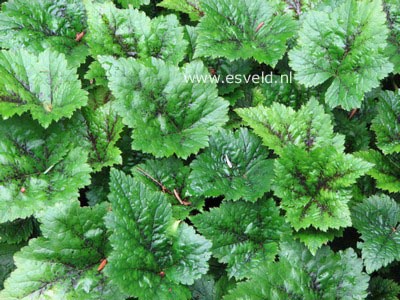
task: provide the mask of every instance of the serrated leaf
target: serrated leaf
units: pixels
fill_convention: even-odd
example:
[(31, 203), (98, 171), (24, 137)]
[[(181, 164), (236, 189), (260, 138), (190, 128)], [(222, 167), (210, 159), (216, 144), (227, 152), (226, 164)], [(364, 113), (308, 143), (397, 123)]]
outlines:
[(279, 59), (281, 59), (286, 50), (286, 41), (295, 33), (296, 22), (286, 15), (276, 15), (274, 9), (266, 2), (262, 0), (255, 0), (251, 1), (241, 0), (201, 0), (200, 6), (206, 15), (201, 19), (197, 28), (198, 32), (197, 46), (195, 56), (225, 57), (231, 60), (253, 58), (259, 62), (275, 66)]
[(384, 155), (379, 152), (375, 150), (370, 149), (367, 151), (362, 151), (357, 153), (356, 155), (366, 161), (374, 164), (374, 167), (369, 170), (367, 174), (374, 178), (376, 181), (376, 186), (380, 189), (395, 193), (400, 191), (400, 154), (396, 153), (391, 155)]
[(351, 248), (334, 254), (327, 246), (317, 251), (316, 255), (313, 257), (309, 251), (299, 244), (291, 242), (283, 244), (279, 262), (261, 265), (258, 269), (254, 271), (252, 278), (248, 281), (239, 283), (236, 289), (232, 290), (229, 295), (224, 297), (225, 300), (262, 300), (267, 299), (282, 300), (293, 299), (322, 300), (341, 299), (345, 300), (358, 299), (365, 299), (367, 295), (367, 291), (369, 276), (362, 271), (363, 266), (362, 261), (357, 256)]
[(14, 256), (16, 269), (5, 282), (5, 289), (0, 292), (0, 298), (5, 300), (18, 299), (65, 299), (69, 300), (78, 299), (126, 299), (103, 273), (97, 271), (101, 259), (105, 258), (108, 253), (108, 247), (106, 229), (103, 223), (103, 218), (107, 210), (105, 205), (82, 209), (77, 201), (70, 204), (57, 204), (55, 208), (47, 211), (40, 216), (41, 228), (43, 236), (30, 241), (28, 246), (24, 247)]
[(0, 115), (6, 118), (29, 111), (34, 119), (39, 121), (42, 126), (46, 128), (54, 121), (58, 121), (63, 117), (71, 117), (74, 111), (87, 103), (87, 93), (81, 89), (81, 84), (77, 77), (76, 69), (68, 66), (65, 56), (49, 50), (42, 52), (38, 55), (31, 54), (23, 50), (8, 51), (4, 50), (0, 52), (0, 70), (2, 74), (2, 79), (0, 82)]
[(375, 300), (379, 299), (386, 300), (398, 300), (398, 296), (400, 293), (400, 285), (396, 282), (392, 280), (383, 278), (378, 276), (379, 277), (372, 277), (370, 281), (369, 290), (369, 295), (367, 299), (370, 300)]
[(202, 195), (198, 196), (198, 197), (190, 195), (188, 191), (188, 179), (190, 171), (189, 167), (184, 165), (182, 161), (173, 157), (157, 160), (148, 159), (144, 163), (136, 165), (132, 170), (133, 176), (139, 181), (143, 182), (146, 186), (155, 191), (163, 193), (172, 205), (173, 212), (173, 216), (178, 219), (185, 219), (191, 211), (196, 209), (201, 210), (204, 205), (204, 196)]
[(33, 218), (28, 218), (24, 219), (18, 219), (11, 222), (0, 223), (0, 243), (3, 244), (5, 243), (10, 244), (17, 244), (27, 240), (33, 232), (34, 226), (34, 222)]
[(188, 14), (191, 21), (198, 21), (204, 14), (200, 7), (200, 1), (198, 0), (164, 0), (157, 4), (157, 6), (158, 6), (184, 13)]
[(121, 4), (121, 6), (125, 8), (129, 8), (131, 6), (135, 8), (137, 8), (143, 5), (147, 5), (150, 4), (150, 0), (117, 0), (117, 2)]
[(110, 193), (109, 198), (112, 204), (112, 210), (107, 219), (107, 226), (113, 232), (110, 238), (113, 250), (109, 258), (109, 263), (106, 268), (106, 272), (123, 291), (140, 299), (190, 299), (190, 293), (186, 285), (190, 285), (203, 274), (207, 273), (208, 266), (207, 262), (210, 256), (209, 250), (212, 244), (204, 238), (196, 234), (193, 228), (172, 218), (172, 209), (168, 201), (162, 193), (154, 192), (141, 183), (119, 171), (112, 169), (111, 174)]
[(337, 230), (333, 229), (323, 232), (325, 231), (318, 230), (312, 227), (306, 229), (302, 229), (298, 231), (293, 233), (294, 237), (300, 240), (308, 249), (312, 255), (315, 255), (317, 251), (322, 245), (326, 245), (328, 242), (332, 241), (335, 237), (342, 236), (344, 230)]
[(357, 246), (362, 250), (362, 255), (368, 274), (387, 265), (394, 260), (400, 260), (400, 233), (397, 231), (400, 230), (400, 206), (392, 199), (388, 196), (384, 195), (380, 196), (376, 195), (367, 199), (353, 208), (352, 213), (353, 226), (361, 233), (361, 238), (364, 242), (359, 242)]
[(3, 286), (4, 281), (15, 268), (13, 257), (14, 254), (18, 251), (25, 245), (25, 243), (17, 244), (12, 244), (0, 243), (0, 291), (4, 288), (4, 284)]
[(212, 240), (212, 254), (222, 263), (226, 263), (229, 276), (238, 279), (250, 276), (253, 269), (257, 268), (257, 266), (267, 261), (273, 261), (278, 251), (278, 244), (281, 237), (288, 229), (275, 204), (273, 200), (260, 199), (255, 203), (250, 203), (242, 201), (234, 202), (225, 202), (218, 208), (213, 208), (208, 212), (204, 212), (193, 217), (191, 219), (198, 230), (208, 239)]
[(116, 98), (115, 108), (122, 117), (125, 124), (134, 129), (132, 135), (133, 141), (132, 145), (134, 149), (153, 154), (157, 157), (168, 157), (174, 154), (181, 158), (185, 158), (207, 146), (209, 136), (222, 127), (228, 119), (227, 114), (228, 103), (217, 95), (216, 85), (208, 83), (191, 83), (188, 76), (204, 75), (208, 73), (201, 62), (195, 61), (185, 65), (182, 69), (167, 64), (160, 60), (154, 59), (147, 65), (134, 60), (121, 58), (117, 60), (110, 57), (101, 57), (100, 61), (106, 70), (110, 88)]
[(339, 6), (333, 7), (332, 11), (313, 11), (308, 13), (299, 32), (298, 45), (289, 52), (290, 65), (295, 71), (295, 78), (307, 87), (317, 86), (331, 79), (331, 83), (325, 95), (325, 101), (332, 108), (339, 106), (347, 110), (360, 107), (365, 93), (379, 86), (380, 80), (384, 78), (393, 70), (393, 66), (385, 55), (386, 41), (388, 34), (388, 30), (385, 23), (386, 19), (381, 0), (348, 0), (340, 2)]
[(400, 74), (400, 3), (396, 0), (384, 0), (384, 11), (386, 12), (387, 22), (390, 31), (388, 39), (388, 45), (386, 51), (386, 55), (389, 56), (390, 60), (394, 66), (394, 73)]
[(335, 146), (340, 152), (344, 147), (344, 137), (334, 133), (332, 123), (329, 115), (325, 114), (323, 106), (319, 104), (315, 98), (311, 98), (308, 102), (301, 107), (297, 112), (291, 108), (278, 103), (271, 104), (271, 107), (260, 106), (248, 108), (235, 109), (236, 111), (246, 124), (253, 128), (254, 132), (262, 138), (263, 143), (279, 155), (287, 145), (295, 145), (300, 148), (309, 150), (330, 145)]
[(261, 139), (260, 139), (243, 127), (234, 132), (227, 130), (219, 131), (210, 138), (209, 145), (205, 152), (197, 156), (191, 164), (192, 171), (189, 178), (191, 189), (195, 195), (204, 195), (208, 197), (224, 196), (228, 200), (237, 200), (242, 199), (254, 202), (270, 189), (270, 182), (273, 176), (273, 161), (267, 159), (269, 153), (262, 145)]
[(65, 131), (61, 124), (54, 124), (45, 131), (38, 123), (25, 116), (18, 118), (14, 117), (8, 120), (0, 122), (0, 167), (0, 222), (12, 221), (18, 218), (25, 218), (59, 202), (68, 202), (78, 197), (78, 189), (89, 183), (91, 169), (87, 164), (87, 152), (72, 143), (72, 132)]
[(48, 49), (65, 54), (69, 64), (72, 66), (77, 67), (83, 62), (88, 54), (88, 47), (81, 41), (76, 41), (77, 35), (85, 31), (86, 27), (86, 16), (81, 0), (71, 0), (67, 1), (61, 0), (43, 0), (30, 2), (23, 0), (13, 0), (3, 4), (0, 16), (0, 46), (4, 49), (13, 49), (18, 51), (21, 47), (38, 54)]
[(294, 146), (287, 146), (275, 163), (274, 191), (276, 196), (282, 198), (281, 206), (286, 212), (287, 219), (296, 230), (307, 228), (311, 226), (320, 230), (337, 229), (351, 225), (350, 212), (347, 204), (351, 197), (351, 191), (349, 187), (355, 183), (358, 178), (366, 173), (373, 165), (349, 154), (340, 153), (333, 147), (316, 148), (310, 151)]
[(377, 138), (377, 145), (383, 152), (385, 154), (400, 153), (400, 92), (385, 91), (380, 94), (380, 100), (377, 106), (377, 116), (373, 119), (371, 128), (375, 131)]
[(95, 109), (88, 107), (83, 108), (81, 113), (76, 114), (69, 124), (67, 123), (68, 129), (74, 132), (76, 144), (86, 149), (89, 153), (88, 162), (94, 171), (100, 171), (102, 168), (122, 163), (121, 152), (116, 144), (120, 137), (123, 127), (122, 121), (115, 111), (110, 102)]
[(88, 16), (88, 33), (86, 37), (87, 42), (94, 57), (101, 55), (112, 55), (116, 57), (132, 57), (140, 59), (155, 57), (176, 65), (184, 58), (187, 43), (183, 36), (183, 27), (179, 25), (178, 19), (173, 15), (161, 16), (151, 19), (145, 15), (145, 13), (133, 8), (123, 9), (117, 9), (112, 2), (98, 3), (93, 3), (89, 1), (84, 1)]

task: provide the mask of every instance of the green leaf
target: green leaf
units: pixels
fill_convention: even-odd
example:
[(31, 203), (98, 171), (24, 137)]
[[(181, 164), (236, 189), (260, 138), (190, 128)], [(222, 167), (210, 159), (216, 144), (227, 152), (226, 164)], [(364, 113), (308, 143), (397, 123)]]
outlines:
[(360, 107), (365, 93), (379, 86), (379, 81), (384, 78), (393, 70), (393, 66), (385, 55), (386, 41), (388, 34), (388, 30), (385, 23), (386, 19), (381, 0), (344, 0), (340, 5), (333, 7), (332, 11), (312, 11), (306, 15), (299, 35), (297, 46), (289, 52), (290, 65), (295, 71), (295, 78), (307, 87), (317, 86), (330, 79), (330, 85), (325, 95), (325, 101), (332, 108), (339, 106), (347, 110)]
[(400, 92), (385, 91), (380, 94), (380, 100), (377, 106), (378, 113), (376, 117), (373, 119), (371, 128), (375, 131), (377, 138), (377, 146), (382, 150), (384, 154), (399, 153), (400, 151)]
[(323, 231), (330, 229), (337, 229), (351, 225), (350, 212), (347, 204), (351, 198), (351, 191), (349, 187), (355, 183), (357, 178), (365, 174), (373, 165), (349, 154), (340, 153), (333, 147), (316, 148), (310, 151), (294, 146), (287, 146), (280, 157), (275, 162), (275, 170), (274, 191), (276, 196), (282, 198), (281, 206), (286, 212), (286, 218), (296, 230), (308, 228), (312, 226)]
[(358, 152), (356, 155), (366, 161), (374, 164), (374, 167), (366, 173), (376, 180), (376, 186), (380, 189), (395, 193), (400, 191), (400, 154), (396, 153), (391, 155), (384, 155), (379, 152), (371, 149), (367, 151)]
[(190, 288), (192, 292), (192, 300), (218, 300), (222, 298), (227, 292), (227, 291), (235, 286), (234, 280), (229, 280), (226, 275), (221, 276), (217, 281), (212, 275), (203, 275), (200, 279), (196, 280), (194, 284)]
[(364, 242), (359, 242), (357, 246), (362, 250), (362, 255), (368, 274), (383, 267), (395, 260), (400, 260), (400, 234), (398, 230), (400, 230), (400, 206), (392, 199), (388, 196), (384, 195), (380, 196), (376, 195), (367, 199), (353, 208), (352, 215), (353, 225), (361, 234), (361, 238)]
[(157, 4), (157, 6), (158, 6), (184, 13), (188, 14), (191, 21), (198, 21), (204, 14), (200, 7), (200, 1), (198, 0), (164, 0)]
[(293, 233), (294, 237), (300, 240), (308, 249), (312, 255), (315, 255), (317, 251), (322, 245), (326, 245), (328, 242), (332, 241), (335, 237), (342, 236), (343, 230), (332, 229), (325, 231), (318, 230), (312, 227), (305, 229), (301, 229), (298, 231)]
[(225, 300), (262, 300), (266, 299), (283, 300), (291, 299), (296, 300), (301, 300), (305, 299), (309, 300), (354, 299), (365, 299), (367, 295), (367, 291), (369, 276), (362, 271), (363, 267), (362, 262), (357, 256), (352, 249), (348, 249), (342, 252), (334, 253), (327, 247), (318, 250), (314, 257), (302, 245), (293, 243), (283, 243), (279, 262), (274, 263), (264, 264), (255, 271), (250, 280), (238, 284), (236, 289), (230, 292), (229, 296), (224, 297)]
[(386, 51), (386, 55), (389, 56), (390, 60), (394, 66), (394, 73), (400, 74), (400, 3), (396, 0), (384, 0), (384, 10), (386, 13), (387, 19), (387, 23), (390, 30), (388, 40), (388, 45)]
[(378, 276), (379, 277), (372, 277), (370, 281), (369, 290), (369, 295), (367, 299), (370, 300), (375, 300), (379, 299), (384, 300), (398, 300), (398, 296), (400, 293), (400, 285), (396, 282), (392, 280), (386, 279), (383, 278)]
[(161, 16), (151, 19), (145, 15), (145, 13), (132, 8), (126, 9), (117, 9), (111, 2), (99, 3), (93, 3), (88, 0), (84, 1), (88, 16), (88, 33), (86, 37), (87, 42), (94, 57), (101, 55), (112, 55), (118, 57), (132, 57), (140, 59), (145, 59), (151, 57), (156, 57), (176, 65), (183, 60), (185, 53), (187, 43), (183, 36), (183, 27), (179, 25), (178, 18), (174, 15)]
[(24, 246), (24, 243), (20, 244), (10, 244), (0, 243), (0, 291), (4, 288), (4, 284), (3, 286), (4, 281), (15, 268), (13, 257), (14, 254), (18, 251), (19, 251), (22, 246)]
[(273, 161), (267, 159), (269, 153), (262, 145), (261, 139), (254, 135), (244, 128), (240, 128), (235, 132), (225, 130), (218, 132), (210, 138), (210, 146), (191, 163), (192, 171), (189, 178), (191, 189), (195, 195), (204, 195), (207, 197), (214, 197), (223, 195), (227, 200), (237, 200), (242, 199), (253, 202), (262, 197), (264, 193), (270, 190), (270, 182), (273, 176)]
[(296, 22), (286, 15), (277, 15), (275, 10), (266, 2), (262, 0), (255, 0), (251, 1), (241, 0), (201, 0), (200, 5), (205, 14), (198, 26), (198, 36), (195, 56), (225, 57), (231, 60), (253, 58), (259, 62), (275, 66), (278, 60), (282, 58), (286, 50), (286, 41), (293, 36), (296, 28)]
[(282, 235), (287, 232), (287, 228), (273, 200), (260, 199), (255, 203), (250, 203), (241, 201), (235, 202), (225, 202), (218, 208), (212, 208), (209, 212), (205, 212), (192, 217), (191, 219), (198, 230), (208, 239), (212, 240), (212, 254), (222, 263), (226, 263), (229, 276), (238, 279), (250, 276), (252, 271), (259, 265), (266, 261), (273, 261), (278, 251), (278, 244)]
[(113, 250), (109, 258), (109, 263), (106, 268), (107, 273), (122, 290), (131, 296), (141, 299), (190, 299), (190, 292), (185, 285), (190, 285), (203, 274), (207, 273), (211, 243), (204, 238), (196, 234), (193, 228), (184, 223), (173, 219), (171, 206), (163, 193), (151, 191), (147, 186), (122, 172), (112, 169), (111, 174), (110, 193), (109, 198), (112, 204), (112, 210), (107, 219), (107, 227), (113, 232), (110, 238)]
[(157, 157), (168, 157), (174, 154), (182, 158), (186, 158), (191, 154), (196, 153), (202, 148), (208, 146), (208, 140), (210, 135), (222, 127), (228, 119), (227, 114), (228, 103), (217, 95), (216, 85), (208, 83), (194, 83), (190, 82), (190, 76), (206, 76), (207, 71), (201, 62), (195, 61), (180, 68), (169, 65), (160, 60), (154, 59), (146, 65), (132, 59), (121, 58), (117, 60), (110, 57), (101, 57), (100, 61), (106, 70), (110, 88), (116, 98), (115, 109), (122, 117), (125, 124), (134, 129), (132, 134), (133, 142), (133, 149), (153, 154)]
[(18, 118), (14, 117), (8, 120), (0, 122), (0, 168), (0, 222), (12, 221), (18, 218), (25, 218), (59, 202), (68, 202), (78, 197), (78, 189), (90, 183), (89, 176), (91, 169), (87, 164), (87, 152), (73, 144), (72, 139), (73, 132), (66, 131), (61, 124), (54, 124), (45, 131), (38, 123), (25, 116)]
[(105, 258), (109, 249), (107, 241), (106, 229), (103, 223), (103, 218), (107, 210), (105, 205), (82, 209), (77, 201), (67, 205), (59, 203), (52, 209), (47, 211), (40, 216), (41, 228), (43, 236), (30, 241), (28, 245), (14, 256), (16, 268), (5, 282), (5, 288), (0, 294), (0, 298), (5, 300), (18, 299), (65, 299), (69, 300), (76, 299), (126, 299), (101, 272), (97, 271), (101, 259)]
[(295, 145), (300, 148), (310, 150), (331, 145), (335, 147), (339, 151), (344, 150), (344, 137), (334, 133), (330, 116), (324, 112), (323, 106), (319, 104), (315, 98), (311, 98), (307, 103), (302, 106), (300, 110), (296, 112), (291, 108), (278, 103), (274, 103), (269, 107), (260, 106), (248, 108), (235, 109), (244, 122), (252, 128), (256, 134), (262, 138), (264, 145), (275, 151), (278, 155), (281, 154), (284, 148), (289, 145)]
[(122, 7), (127, 8), (131, 6), (135, 8), (137, 8), (143, 5), (146, 5), (150, 4), (150, 0), (117, 0), (117, 2), (121, 4)]
[(133, 176), (139, 181), (143, 182), (146, 186), (155, 191), (163, 193), (172, 205), (173, 212), (173, 216), (178, 219), (185, 219), (191, 211), (196, 209), (201, 210), (204, 205), (204, 195), (196, 196), (190, 195), (188, 189), (188, 179), (190, 171), (189, 167), (184, 165), (182, 161), (173, 157), (157, 160), (148, 159), (143, 163), (135, 166), (132, 170)]
[(122, 121), (115, 111), (110, 102), (95, 109), (88, 107), (83, 108), (81, 113), (78, 114), (72, 119), (71, 124), (67, 124), (70, 130), (74, 132), (76, 143), (88, 150), (89, 154), (88, 162), (94, 171), (99, 171), (103, 168), (109, 166), (122, 163), (121, 152), (115, 144), (119, 140), (123, 127)]
[(33, 232), (34, 228), (34, 222), (33, 218), (28, 218), (24, 219), (18, 219), (11, 222), (0, 223), (0, 243), (4, 245), (4, 243), (11, 244), (16, 244), (20, 243), (29, 239)]
[(34, 119), (39, 121), (42, 126), (46, 128), (54, 121), (58, 121), (63, 117), (71, 117), (74, 111), (87, 103), (87, 93), (81, 89), (81, 84), (77, 77), (76, 69), (68, 66), (65, 56), (49, 50), (42, 52), (38, 55), (30, 54), (24, 50), (6, 51), (4, 50), (0, 52), (0, 70), (2, 74), (2, 79), (0, 82), (0, 115), (6, 118), (29, 111)]
[(12, 0), (3, 4), (0, 14), (0, 46), (4, 49), (19, 49), (24, 48), (36, 54), (38, 54), (48, 49), (65, 54), (66, 58), (71, 66), (78, 67), (85, 59), (88, 54), (88, 47), (81, 41), (76, 40), (77, 34), (84, 32), (86, 28), (86, 17), (84, 8), (80, 0), (43, 0), (31, 2), (23, 0)]

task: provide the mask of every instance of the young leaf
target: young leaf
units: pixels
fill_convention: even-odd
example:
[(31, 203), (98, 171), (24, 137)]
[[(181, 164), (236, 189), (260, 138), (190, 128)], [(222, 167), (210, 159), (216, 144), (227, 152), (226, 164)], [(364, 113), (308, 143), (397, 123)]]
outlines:
[(280, 300), (295, 299), (320, 300), (343, 299), (365, 299), (367, 295), (367, 291), (369, 276), (362, 271), (363, 267), (361, 259), (359, 259), (352, 249), (337, 253), (332, 252), (327, 246), (317, 251), (316, 255), (313, 257), (309, 251), (299, 244), (293, 243), (283, 243), (279, 262), (264, 264), (259, 268), (254, 270), (250, 280), (238, 284), (236, 289), (232, 290), (228, 296), (224, 297), (224, 300), (260, 300), (269, 299)]
[(229, 276), (238, 279), (250, 276), (251, 272), (261, 264), (267, 261), (273, 261), (278, 251), (278, 244), (282, 235), (287, 231), (287, 227), (276, 206), (273, 200), (261, 199), (252, 204), (244, 201), (232, 202), (225, 202), (218, 208), (214, 208), (207, 212), (195, 216), (191, 218), (194, 224), (197, 228), (204, 236), (212, 241), (212, 254), (222, 263), (226, 263)]
[(349, 154), (345, 154), (338, 152), (335, 148), (331, 147), (317, 148), (310, 151), (294, 146), (287, 146), (282, 153), (280, 158), (275, 161), (275, 174), (274, 187), (275, 195), (282, 198), (281, 206), (286, 212), (287, 219), (296, 230), (308, 228), (312, 226), (323, 231), (330, 229), (337, 229), (351, 225), (350, 212), (347, 204), (351, 197), (351, 190), (348, 188), (355, 183), (357, 178), (365, 174), (373, 165), (364, 161)]
[(207, 197), (223, 196), (228, 200), (237, 200), (242, 199), (254, 202), (270, 189), (270, 182), (273, 176), (273, 161), (267, 159), (269, 153), (262, 145), (261, 139), (254, 135), (244, 128), (240, 128), (235, 132), (224, 130), (216, 133), (210, 139), (210, 146), (191, 163), (192, 171), (189, 178), (191, 189), (195, 195), (204, 195)]
[(186, 224), (173, 219), (171, 206), (165, 196), (161, 193), (153, 191), (143, 184), (119, 171), (112, 169), (111, 173), (110, 192), (109, 198), (112, 204), (112, 210), (107, 219), (107, 227), (113, 232), (110, 238), (113, 250), (109, 258), (109, 262), (106, 272), (123, 291), (132, 296), (142, 299), (190, 299), (189, 289), (183, 285), (192, 285), (196, 279), (207, 272), (211, 243), (195, 233), (194, 229)]
[(119, 57), (132, 57), (141, 59), (145, 59), (151, 57), (155, 57), (176, 65), (183, 60), (187, 44), (186, 40), (183, 37), (183, 27), (179, 25), (177, 18), (173, 15), (161, 16), (151, 19), (145, 15), (145, 13), (132, 8), (126, 9), (117, 9), (112, 2), (98, 3), (94, 3), (90, 1), (85, 1), (88, 17), (88, 33), (86, 39), (91, 51), (91, 54), (95, 57), (102, 55), (111, 55)]
[(294, 34), (296, 27), (295, 21), (287, 15), (279, 15), (268, 2), (261, 0), (245, 1), (247, 0), (201, 0), (200, 5), (205, 14), (198, 26), (198, 33), (197, 46), (195, 56), (225, 57), (231, 60), (253, 58), (259, 62), (275, 66), (279, 59), (283, 58), (286, 48), (286, 41)]
[(34, 119), (39, 121), (42, 126), (46, 128), (54, 121), (57, 121), (63, 117), (71, 117), (74, 111), (87, 103), (87, 93), (81, 89), (81, 84), (77, 77), (76, 70), (68, 66), (65, 56), (49, 50), (42, 52), (38, 55), (30, 54), (24, 50), (6, 51), (4, 50), (0, 52), (0, 69), (2, 76), (0, 83), (0, 115), (7, 118), (16, 114), (20, 115), (24, 112), (29, 111)]
[(373, 119), (371, 128), (375, 131), (377, 138), (377, 146), (382, 150), (384, 154), (399, 153), (400, 151), (400, 92), (385, 91), (381, 93), (379, 103), (377, 108), (378, 112), (377, 116)]
[(103, 273), (98, 271), (99, 262), (107, 256), (109, 249), (107, 241), (106, 229), (103, 223), (103, 218), (107, 210), (106, 205), (91, 207), (81, 208), (78, 202), (74, 202), (67, 205), (58, 203), (53, 209), (47, 211), (40, 216), (41, 228), (43, 236), (30, 241), (28, 246), (24, 247), (14, 256), (16, 268), (5, 282), (5, 289), (0, 292), (0, 298), (5, 300), (18, 299), (105, 299), (126, 299)]
[(352, 215), (353, 225), (361, 234), (361, 239), (364, 241), (358, 243), (358, 247), (362, 250), (362, 256), (368, 273), (375, 271), (395, 260), (400, 260), (400, 224), (400, 206), (392, 199), (388, 196), (384, 195), (380, 196), (376, 195), (367, 199), (353, 208)]
[(385, 23), (386, 19), (381, 0), (344, 0), (340, 5), (333, 7), (332, 11), (312, 11), (307, 14), (300, 30), (297, 47), (289, 52), (290, 64), (295, 71), (295, 78), (307, 87), (317, 86), (331, 79), (331, 83), (325, 95), (325, 101), (332, 108), (339, 106), (347, 110), (360, 107), (365, 93), (379, 86), (379, 81), (384, 78), (393, 70), (393, 66), (385, 55), (386, 41), (388, 34), (388, 30)]
[(65, 131), (61, 124), (54, 124), (45, 131), (38, 123), (25, 116), (18, 118), (14, 117), (8, 120), (0, 122), (0, 167), (0, 222), (12, 221), (18, 218), (25, 218), (59, 202), (68, 202), (78, 197), (78, 189), (90, 183), (90, 175), (91, 169), (86, 163), (88, 154), (83, 149), (74, 145), (72, 141), (72, 132)]
[(77, 40), (77, 35), (85, 32), (86, 28), (86, 19), (84, 7), (80, 0), (71, 0), (67, 1), (61, 0), (44, 0), (31, 2), (23, 0), (13, 0), (3, 4), (0, 14), (0, 46), (4, 49), (12, 49), (17, 50), (22, 47), (36, 54), (38, 54), (48, 49), (65, 54), (66, 58), (71, 66), (78, 67), (85, 59), (88, 54), (88, 48), (83, 42)]
[(329, 115), (325, 114), (323, 106), (319, 104), (315, 98), (311, 98), (307, 103), (302, 106), (300, 110), (296, 112), (291, 108), (278, 103), (273, 103), (271, 107), (258, 106), (256, 107), (236, 109), (236, 111), (246, 124), (253, 128), (254, 132), (262, 138), (263, 143), (279, 155), (287, 145), (295, 145), (300, 148), (309, 150), (330, 145), (335, 146), (338, 151), (344, 150), (344, 137), (334, 133), (332, 123)]
[(200, 0), (164, 0), (157, 4), (157, 6), (158, 6), (173, 10), (184, 13), (188, 14), (191, 21), (198, 21), (204, 14), (200, 7)]
[(216, 84), (204, 83), (194, 83), (190, 81), (190, 76), (205, 76), (207, 71), (201, 62), (196, 61), (186, 65), (182, 69), (167, 64), (160, 60), (152, 59), (151, 63), (144, 64), (134, 60), (121, 58), (117, 60), (110, 57), (101, 57), (100, 61), (106, 70), (110, 88), (116, 98), (115, 105), (116, 110), (122, 117), (125, 124), (134, 129), (132, 134), (133, 140), (132, 145), (134, 149), (153, 154), (157, 157), (168, 157), (174, 154), (182, 158), (186, 158), (190, 155), (197, 152), (208, 145), (209, 136), (222, 127), (228, 119), (227, 114), (228, 103), (217, 95)]

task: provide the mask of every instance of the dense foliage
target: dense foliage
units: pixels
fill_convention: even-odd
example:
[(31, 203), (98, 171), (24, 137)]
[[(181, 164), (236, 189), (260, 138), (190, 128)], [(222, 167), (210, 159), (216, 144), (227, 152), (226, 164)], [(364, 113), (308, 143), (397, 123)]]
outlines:
[(54, 0), (10, 0), (1, 4), (0, 19), (0, 300), (24, 299), (207, 300), (303, 300), (397, 299), (400, 295), (400, 12), (399, 0)]

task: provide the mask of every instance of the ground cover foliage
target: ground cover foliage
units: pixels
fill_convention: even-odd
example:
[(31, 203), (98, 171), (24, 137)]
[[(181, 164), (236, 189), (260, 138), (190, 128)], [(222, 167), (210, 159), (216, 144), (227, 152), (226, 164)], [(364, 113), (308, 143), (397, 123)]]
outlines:
[(164, 0), (11, 0), (2, 2), (0, 20), (0, 299), (68, 299), (211, 300), (224, 299), (275, 300), (398, 299), (400, 290), (400, 2), (395, 0)]

